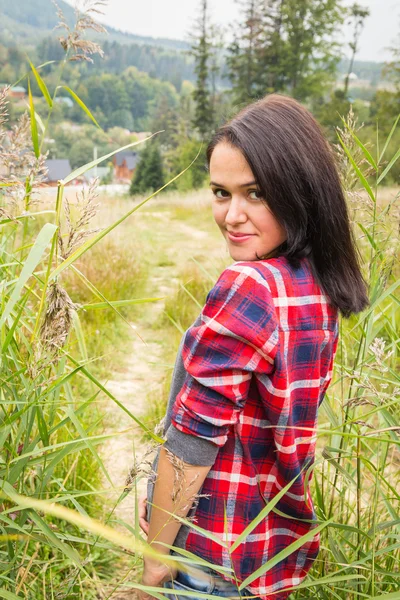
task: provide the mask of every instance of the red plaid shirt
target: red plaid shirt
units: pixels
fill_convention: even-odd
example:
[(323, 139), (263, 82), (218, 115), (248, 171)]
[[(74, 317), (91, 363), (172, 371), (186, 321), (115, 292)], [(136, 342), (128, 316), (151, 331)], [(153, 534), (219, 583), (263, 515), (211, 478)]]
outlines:
[(223, 546), (191, 529), (185, 548), (212, 563), (234, 568), (237, 579), (244, 584), (253, 594), (265, 599), (284, 600), (291, 592), (279, 592), (282, 588), (298, 585), (305, 577), (319, 551), (319, 534), (255, 579), (249, 577), (260, 567), (317, 525), (299, 520), (316, 518), (306, 476), (307, 467), (314, 462), (318, 407), (330, 382), (338, 338), (338, 311), (329, 302), (313, 276), (308, 259), (302, 258), (300, 269), (294, 269), (283, 256), (272, 259), (234, 263), (224, 271), (209, 294), (201, 315), (201, 325), (189, 327), (184, 342), (183, 357), (187, 378), (174, 403), (172, 423), (178, 430), (210, 441), (219, 447), (217, 457), (203, 485), (201, 498), (195, 514), (197, 525), (217, 536), (230, 545), (278, 492), (297, 476), (295, 481), (273, 510), (257, 525), (231, 555)]

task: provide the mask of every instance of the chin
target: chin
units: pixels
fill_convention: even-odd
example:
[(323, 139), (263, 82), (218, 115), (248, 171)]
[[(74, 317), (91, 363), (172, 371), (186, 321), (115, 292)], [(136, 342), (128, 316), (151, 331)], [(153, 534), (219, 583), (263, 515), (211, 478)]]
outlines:
[(248, 252), (237, 250), (239, 249), (232, 249), (231, 248), (230, 253), (231, 258), (235, 261), (251, 261), (258, 260), (255, 251), (251, 252), (247, 251)]

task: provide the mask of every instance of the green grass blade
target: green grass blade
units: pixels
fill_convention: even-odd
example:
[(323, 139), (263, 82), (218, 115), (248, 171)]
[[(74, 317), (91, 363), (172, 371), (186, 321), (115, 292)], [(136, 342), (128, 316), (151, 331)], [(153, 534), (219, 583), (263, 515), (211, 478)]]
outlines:
[(350, 128), (343, 117), (342, 116), (340, 117), (344, 125), (350, 133), (356, 143), (363, 153), (365, 157), (369, 163), (374, 169), (376, 172), (378, 169), (378, 167), (374, 159), (367, 148), (366, 147), (357, 136), (354, 131)]
[(72, 89), (65, 85), (61, 85), (63, 86), (59, 86), (59, 88), (64, 88), (72, 97), (75, 101), (86, 114), (100, 130), (102, 128), (92, 114), (86, 105)]
[[(103, 463), (95, 448), (91, 443), (86, 431), (79, 420), (76, 416), (72, 405), (69, 405), (66, 410), (67, 415), (75, 427), (81, 437), (86, 440), (86, 444), (92, 455), (112, 487), (113, 484), (108, 472)], [(72, 393), (69, 389), (69, 396), (72, 397)]]
[(191, 299), (197, 306), (201, 311), (203, 307), (203, 305), (202, 304), (198, 302), (198, 301), (193, 295), (186, 287), (184, 284), (180, 284), (181, 289), (185, 290), (184, 291)]
[[(189, 590), (180, 588), (166, 589), (162, 587), (148, 586), (138, 583), (129, 582), (129, 584), (124, 584), (134, 589), (149, 593), (149, 597), (159, 598), (161, 600), (167, 599), (165, 595), (167, 592), (169, 596), (176, 597), (188, 598), (192, 600), (215, 600), (216, 596), (214, 595), (193, 590)], [(232, 595), (228, 596), (230, 600), (240, 600), (239, 592), (236, 596)]]
[[(64, 506), (61, 506), (51, 501), (43, 500), (18, 494), (11, 485), (2, 482), (3, 487), (0, 492), (0, 496), (5, 497), (13, 501), (15, 505), (25, 508), (33, 509), (66, 521), (74, 525), (80, 529), (88, 531), (96, 535), (98, 535), (120, 547), (128, 549), (135, 553), (139, 552), (157, 559), (161, 556), (147, 544), (139, 539), (124, 534), (90, 517), (87, 517), (75, 511)], [(161, 555), (164, 563), (174, 565), (174, 560), (172, 556)]]
[(350, 152), (344, 143), (339, 133), (338, 134), (339, 141), (349, 160), (361, 182), (364, 188), (367, 192), (371, 199), (375, 203), (376, 201), (375, 196), (368, 182), (358, 166), (354, 160)]
[(2, 327), (14, 308), (24, 286), (40, 261), (46, 248), (52, 239), (57, 228), (54, 224), (48, 223), (47, 222), (41, 230), (35, 241), (25, 262), (23, 268), (9, 300), (0, 319), (0, 327)]
[[(29, 72), (27, 72), (23, 75), (10, 86), (13, 87), (18, 86), (20, 82), (22, 82), (25, 78), (29, 77)], [(48, 65), (53, 64), (58, 61), (51, 60), (44, 63), (43, 63), (37, 67), (37, 70), (39, 70)]]
[(215, 280), (215, 277), (205, 269), (205, 267), (197, 260), (193, 257), (191, 257), (191, 259), (197, 266), (202, 273), (209, 279), (212, 284), (214, 284)]
[(37, 127), (33, 98), (32, 96), (29, 76), (28, 79), (28, 92), (29, 100), (30, 114), (31, 134), (34, 152), (37, 159), (40, 155), (40, 153), (38, 136)]
[(400, 591), (398, 591), (393, 593), (378, 595), (380, 596), (369, 597), (369, 600), (400, 600)]
[(6, 352), (11, 341), (12, 340), (18, 324), (19, 323), (27, 301), (30, 295), (30, 290), (25, 295), (21, 300), (20, 307), (15, 317), (3, 344), (2, 351), (4, 353)]
[(184, 518), (179, 516), (178, 514), (172, 513), (162, 508), (157, 506), (153, 503), (148, 503), (153, 507), (160, 509), (164, 513), (169, 515), (182, 524), (190, 528), (199, 533), (207, 539), (214, 541), (215, 543), (224, 548), (228, 548), (226, 544), (218, 535), (214, 534), (209, 531), (204, 529), (190, 521)]
[(380, 295), (366, 311), (364, 311), (362, 315), (356, 324), (348, 333), (349, 334), (355, 331), (360, 324), (368, 317), (370, 313), (374, 311), (377, 306), (387, 297), (391, 295), (400, 285), (400, 279), (396, 281)]
[(87, 350), (85, 338), (80, 319), (79, 314), (75, 311), (73, 311), (72, 318), (73, 326), (78, 343), (79, 348), (83, 362), (87, 362), (89, 361)]
[(383, 149), (381, 154), (379, 158), (379, 163), (381, 162), (386, 151), (388, 147), (394, 133), (397, 127), (398, 123), (400, 119), (400, 113), (397, 118), (396, 118), (393, 126), (390, 132)]
[(171, 322), (177, 329), (181, 334), (182, 336), (185, 332), (181, 325), (176, 321), (173, 318), (168, 312), (164, 310), (164, 313)]
[(164, 297), (156, 297), (152, 298), (147, 298), (124, 300), (114, 301), (86, 304), (81, 306), (82, 309), (87, 310), (92, 310), (103, 309), (113, 307), (128, 306), (145, 303), (155, 302), (164, 299)]
[(41, 408), (38, 404), (35, 407), (37, 417), (37, 421), (38, 429), (40, 434), (41, 440), (45, 447), (49, 445), (49, 437), (46, 422)]
[(60, 551), (77, 565), (83, 568), (81, 560), (79, 555), (75, 549), (61, 541), (54, 533), (41, 517), (34, 511), (30, 510), (30, 517), (35, 523), (38, 528), (46, 538), (48, 538), (51, 543), (51, 545), (57, 547)]
[(28, 56), (27, 58), (38, 85), (40, 89), (50, 108), (51, 108), (53, 104), (52, 100), (45, 83), (33, 64), (30, 60)]
[(241, 583), (239, 589), (242, 590), (245, 588), (256, 579), (265, 573), (275, 565), (298, 549), (307, 542), (313, 539), (315, 535), (321, 531), (331, 523), (332, 519), (315, 528), (288, 546), (254, 572)]
[(234, 552), (236, 549), (255, 528), (271, 511), (274, 506), (275, 506), (291, 487), (300, 474), (300, 472), (295, 478), (291, 480), (288, 484), (273, 497), (253, 520), (244, 530), (230, 547), (229, 550), (230, 553)]
[(366, 579), (364, 575), (360, 574), (347, 574), (349, 575), (333, 576), (329, 576), (313, 581), (307, 581), (307, 582), (286, 588), (282, 588), (281, 592), (285, 591), (294, 590), (313, 588), (326, 585), (329, 585), (343, 581), (346, 581), (358, 579)]
[(0, 597), (5, 599), (6, 600), (21, 600), (22, 596), (18, 596), (9, 591), (0, 589)]
[(228, 575), (233, 572), (231, 567), (226, 567), (210, 563), (206, 560), (199, 556), (185, 549), (166, 544), (159, 542), (159, 546), (160, 545), (167, 547), (183, 557), (178, 559), (175, 555), (175, 559), (183, 564), (198, 565), (202, 565), (214, 570), (215, 572)]
[[(116, 306), (119, 301), (114, 301), (113, 303), (109, 302), (107, 298), (98, 290), (82, 272), (73, 265), (70, 265), (72, 269), (90, 290), (99, 298), (104, 301), (105, 306), (109, 308), (115, 312), (130, 328), (131, 324), (125, 317), (118, 309)], [(138, 333), (137, 336), (144, 342)], [(122, 302), (127, 302), (126, 300)]]
[(376, 251), (378, 251), (378, 249), (376, 243), (376, 242), (371, 235), (364, 226), (363, 224), (358, 222), (357, 224), (363, 232), (367, 238), (372, 248)]
[(395, 163), (400, 157), (400, 149), (399, 149), (389, 163), (383, 172), (378, 179), (378, 184), (380, 184), (386, 176), (388, 174)]
[(154, 434), (151, 430), (126, 408), (126, 406), (117, 399), (106, 387), (102, 385), (94, 375), (84, 367), (77, 362), (72, 355), (66, 354), (70, 361), (74, 363), (76, 366), (80, 367), (83, 374), (102, 391), (130, 417), (134, 421), (140, 426), (143, 431), (159, 444), (163, 444), (165, 440)]

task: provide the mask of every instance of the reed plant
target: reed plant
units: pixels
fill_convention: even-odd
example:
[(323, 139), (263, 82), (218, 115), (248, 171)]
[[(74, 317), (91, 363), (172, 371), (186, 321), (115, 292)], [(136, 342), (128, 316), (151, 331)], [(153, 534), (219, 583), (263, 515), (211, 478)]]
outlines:
[[(116, 551), (94, 531), (88, 532), (76, 522), (43, 517), (48, 510), (22, 507), (23, 498), (38, 501), (45, 507), (61, 505), (64, 510), (73, 509), (76, 516), (88, 518), (88, 513), (107, 523), (108, 518), (102, 500), (101, 480), (112, 482), (96, 448), (110, 436), (100, 433), (103, 416), (96, 406), (101, 393), (132, 418), (132, 422), (147, 429), (102, 383), (95, 359), (91, 324), (105, 331), (112, 321), (129, 325), (127, 310), (141, 303), (155, 300), (140, 297), (146, 274), (135, 260), (122, 253), (110, 257), (112, 241), (100, 242), (159, 191), (137, 203), (106, 228), (92, 229), (91, 223), (96, 214), (97, 182), (87, 188), (72, 206), (64, 196), (64, 188), (87, 170), (138, 141), (77, 169), (57, 185), (56, 205), (41, 207), (39, 189), (46, 177), (44, 146), (57, 93), (63, 86), (95, 125), (99, 126), (90, 111), (74, 91), (62, 84), (62, 73), (68, 61), (89, 60), (93, 53), (102, 51), (98, 45), (83, 38), (85, 31), (102, 29), (93, 18), (102, 2), (88, 1), (82, 14), (78, 12), (74, 29), (70, 28), (59, 9), (60, 26), (65, 34), (60, 40), (67, 54), (59, 66), (58, 84), (51, 95), (41, 74), (44, 65), (36, 67), (29, 61), (31, 72), (27, 73), (29, 109), (6, 137), (8, 87), (0, 92), (0, 155), (2, 170), (0, 181), (0, 224), (1, 230), (0, 263), (2, 271), (0, 332), (1, 354), (0, 484), (0, 598), (90, 598), (105, 597), (99, 578), (111, 573)], [(36, 111), (30, 85), (31, 78), (35, 79), (49, 110), (43, 120)], [(127, 266), (130, 270), (129, 287), (125, 275)]]

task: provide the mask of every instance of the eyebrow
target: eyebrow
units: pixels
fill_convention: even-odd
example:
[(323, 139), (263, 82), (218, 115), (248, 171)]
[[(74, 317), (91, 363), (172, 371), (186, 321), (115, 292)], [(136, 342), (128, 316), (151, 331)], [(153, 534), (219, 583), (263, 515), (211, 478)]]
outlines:
[[(243, 188), (248, 187), (253, 185), (257, 185), (258, 184), (254, 181), (250, 181), (252, 182), (245, 183), (240, 185), (239, 187)], [(213, 185), (217, 187), (225, 188), (226, 186), (211, 181), (209, 185)]]

